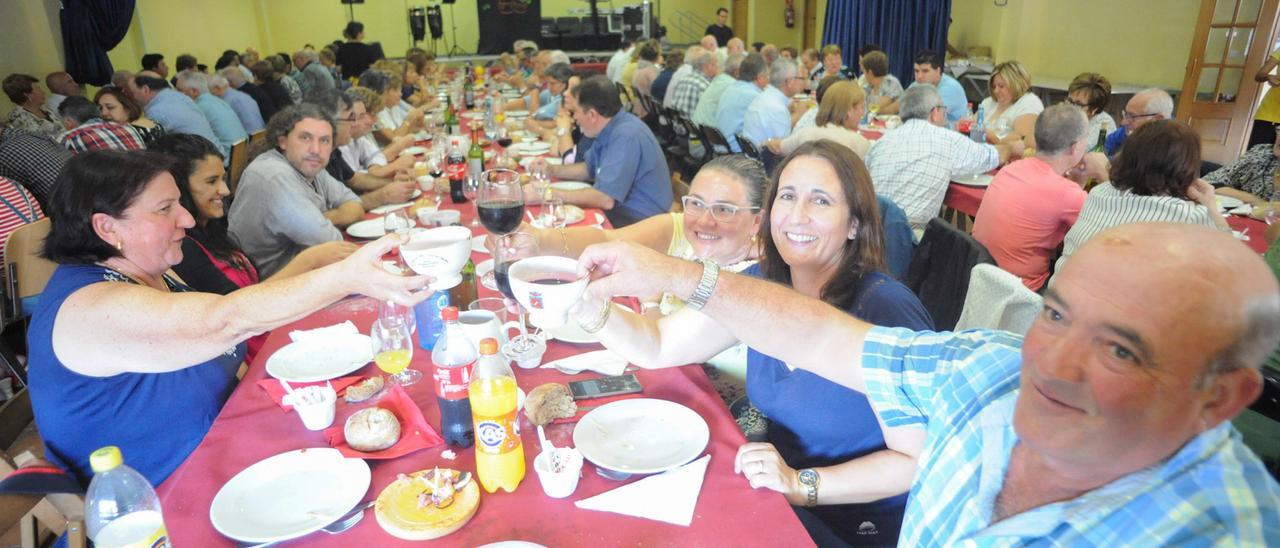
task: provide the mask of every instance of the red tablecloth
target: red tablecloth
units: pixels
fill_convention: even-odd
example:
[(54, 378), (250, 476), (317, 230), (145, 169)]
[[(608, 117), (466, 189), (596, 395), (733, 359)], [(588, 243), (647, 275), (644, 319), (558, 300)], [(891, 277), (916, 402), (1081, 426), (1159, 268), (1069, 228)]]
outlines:
[[(782, 496), (767, 490), (752, 490), (744, 479), (732, 472), (735, 451), (745, 440), (701, 367), (692, 366), (636, 373), (647, 397), (667, 399), (689, 407), (707, 421), (712, 435), (708, 447), (711, 459), (691, 526), (683, 527), (634, 517), (578, 509), (571, 503), (623, 485), (597, 476), (593, 465), (587, 464), (577, 491), (567, 499), (552, 499), (544, 496), (531, 463), (539, 451), (536, 431), (522, 415), (522, 439), (526, 457), (527, 475), (515, 493), (482, 494), (479, 511), (468, 525), (443, 540), (451, 545), (474, 546), (497, 541), (519, 539), (551, 546), (588, 545), (811, 545), (809, 538)], [(377, 311), (374, 300), (354, 296), (272, 332), (259, 355), (196, 451), (158, 488), (171, 538), (177, 546), (213, 546), (233, 544), (214, 529), (207, 515), (213, 498), (222, 485), (247, 466), (276, 454), (301, 448), (326, 446), (322, 433), (305, 430), (295, 413), (283, 413), (255, 383), (265, 377), (265, 359), (288, 342), (288, 331), (324, 326), (350, 319), (366, 333)], [(372, 483), (365, 499), (372, 499), (398, 475), (439, 465), (474, 471), (474, 450), (456, 450), (457, 460), (442, 459), (443, 444), (391, 460), (371, 461)], [(370, 514), (360, 524), (342, 535), (311, 534), (298, 544), (325, 546), (356, 546), (402, 544), (382, 530)], [(439, 416), (429, 375), (431, 370), (429, 351), (414, 351), (411, 367), (428, 374), (424, 380), (408, 388), (409, 395), (421, 408), (429, 424), (439, 427)], [(591, 372), (569, 377), (551, 369), (515, 370), (518, 383), (527, 391), (540, 384), (595, 377)], [(601, 348), (552, 342), (545, 360)], [(559, 446), (572, 445), (572, 424), (547, 426), (548, 437)], [(372, 363), (357, 374), (378, 374)], [(471, 207), (461, 207), (464, 223), (471, 217)], [(477, 263), (489, 256), (476, 253)], [(494, 293), (480, 287), (483, 297)]]

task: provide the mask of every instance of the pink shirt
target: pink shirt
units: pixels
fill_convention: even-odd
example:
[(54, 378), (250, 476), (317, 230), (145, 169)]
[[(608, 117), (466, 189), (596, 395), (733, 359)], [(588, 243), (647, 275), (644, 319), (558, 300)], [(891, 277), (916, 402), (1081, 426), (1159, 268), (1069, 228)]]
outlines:
[(975, 219), (973, 236), (986, 247), (1001, 268), (1021, 277), (1025, 286), (1037, 292), (1048, 278), (1050, 261), (1058, 246), (1062, 243), (1066, 233), (1075, 222), (1087, 195), (1079, 184), (1054, 172), (1051, 166), (1038, 158), (1027, 158), (1010, 164), (999, 171), (985, 193)]

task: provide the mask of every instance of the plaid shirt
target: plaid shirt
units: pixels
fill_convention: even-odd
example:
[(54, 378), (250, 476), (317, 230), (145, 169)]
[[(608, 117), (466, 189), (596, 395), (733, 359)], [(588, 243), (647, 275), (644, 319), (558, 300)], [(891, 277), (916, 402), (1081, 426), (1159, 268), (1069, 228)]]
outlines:
[(132, 126), (111, 122), (106, 122), (99, 118), (92, 118), (61, 136), (60, 143), (74, 154), (95, 150), (106, 149), (129, 150), (141, 150), (146, 148), (141, 136)]
[(672, 91), (672, 108), (691, 118), (699, 100), (710, 84), (710, 80), (700, 71), (696, 71), (682, 79)]
[(1005, 332), (919, 333), (904, 329), (874, 328), (867, 334), (863, 354), (863, 368), (869, 400), (887, 426), (922, 425), (928, 433), (898, 542), (904, 546), (1131, 546), (1216, 545), (1249, 546), (1280, 545), (1280, 489), (1228, 421), (1196, 436), (1169, 459), (1120, 478), (1076, 498), (1035, 508), (992, 524), (992, 515), (1017, 437), (1011, 422), (1019, 390), (1022, 337)]
[(29, 190), (43, 206), (47, 208), (56, 180), (64, 164), (71, 158), (71, 154), (63, 147), (49, 138), (39, 134), (21, 131), (10, 128), (0, 133), (0, 176), (14, 180)]
[(938, 215), (949, 184), (954, 177), (987, 172), (999, 166), (999, 155), (994, 146), (976, 143), (960, 133), (935, 126), (925, 120), (914, 119), (887, 133), (872, 146), (866, 160), (877, 193), (890, 199), (903, 209), (914, 227), (923, 228), (930, 219)]

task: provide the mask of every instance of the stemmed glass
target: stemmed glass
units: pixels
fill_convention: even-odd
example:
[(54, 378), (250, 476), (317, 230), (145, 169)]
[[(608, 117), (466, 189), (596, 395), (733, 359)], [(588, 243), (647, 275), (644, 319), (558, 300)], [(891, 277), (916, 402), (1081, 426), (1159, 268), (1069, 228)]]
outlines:
[(469, 173), (463, 183), (463, 192), (465, 197), (468, 201), (472, 202), (476, 209), (476, 214), (470, 221), (469, 226), (473, 228), (480, 226), (480, 221), (479, 217), (480, 213), (479, 206), (477, 200), (480, 184), (480, 178), (478, 175)]
[(412, 220), (408, 216), (407, 207), (403, 207), (387, 212), (384, 216), (383, 220), (384, 224), (384, 228), (387, 233), (396, 233), (406, 238), (414, 225)]
[(413, 343), (411, 339), (411, 331), (403, 315), (387, 315), (375, 321), (371, 329), (371, 337), (374, 354), (374, 360), (379, 369), (388, 374), (389, 382), (409, 387), (422, 379), (422, 373), (408, 368), (413, 354)]
[(514, 232), (519, 226), (524, 215), (524, 198), (518, 172), (507, 169), (493, 169), (484, 172), (481, 177), (477, 203), (478, 216), (481, 222), (490, 233), (501, 236)]
[(503, 295), (512, 301), (518, 310), (520, 329), (525, 332), (524, 310), (516, 300), (510, 284), (508, 273), (510, 266), (518, 260), (539, 255), (539, 248), (536, 240), (532, 234), (521, 232), (513, 232), (496, 239), (494, 250), (494, 268), (493, 272), (495, 284)]

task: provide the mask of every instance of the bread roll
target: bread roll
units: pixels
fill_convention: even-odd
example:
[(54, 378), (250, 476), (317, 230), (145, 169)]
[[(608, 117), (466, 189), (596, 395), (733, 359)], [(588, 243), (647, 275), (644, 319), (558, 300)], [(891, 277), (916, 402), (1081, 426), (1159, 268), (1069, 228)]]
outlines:
[(536, 387), (527, 395), (525, 403), (526, 413), (532, 423), (538, 426), (543, 426), (556, 419), (573, 417), (577, 412), (577, 407), (568, 386), (557, 383), (548, 383)]
[(399, 422), (396, 416), (388, 410), (377, 407), (370, 407), (359, 411), (349, 417), (344, 425), (344, 434), (348, 445), (355, 450), (366, 452), (379, 451), (393, 446), (400, 439), (401, 431)]
[(365, 401), (371, 398), (380, 392), (384, 386), (384, 381), (382, 377), (378, 376), (372, 376), (364, 380), (347, 388), (344, 394), (345, 401), (349, 403), (356, 403)]

